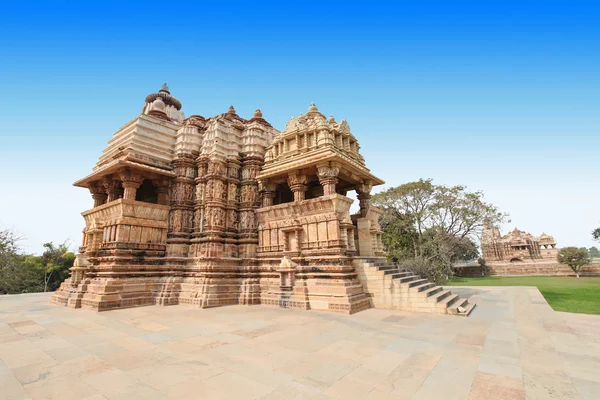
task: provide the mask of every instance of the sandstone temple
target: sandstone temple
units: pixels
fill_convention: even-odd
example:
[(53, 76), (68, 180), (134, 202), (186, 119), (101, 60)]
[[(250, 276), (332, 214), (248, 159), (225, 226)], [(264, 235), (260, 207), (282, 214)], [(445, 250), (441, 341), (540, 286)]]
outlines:
[(527, 232), (521, 231), (516, 228), (511, 232), (501, 237), (499, 229), (495, 227), (486, 226), (483, 231), (481, 243), (482, 255), (487, 262), (525, 262), (548, 261), (556, 261), (558, 252), (555, 239), (552, 236), (542, 233), (538, 238)]
[[(265, 120), (258, 108), (250, 120), (240, 117), (232, 106), (225, 113), (208, 118), (198, 115), (184, 116), (181, 102), (172, 95), (165, 83), (158, 93), (147, 95), (141, 113), (115, 133), (90, 174), (73, 184), (91, 191), (94, 207), (82, 213), (85, 221), (82, 244), (70, 276), (52, 297), (52, 302), (74, 308), (85, 307), (100, 310), (156, 304), (161, 305), (186, 304), (204, 308), (235, 304), (256, 304), (351, 313), (375, 306), (447, 313), (468, 313), (473, 305), (446, 290), (385, 262), (378, 219), (381, 212), (370, 204), (371, 187), (384, 183), (367, 168), (357, 140), (346, 121), (326, 118), (313, 103), (304, 115), (291, 118), (281, 133)], [(345, 195), (355, 190), (359, 203), (359, 213), (350, 215), (352, 200)]]

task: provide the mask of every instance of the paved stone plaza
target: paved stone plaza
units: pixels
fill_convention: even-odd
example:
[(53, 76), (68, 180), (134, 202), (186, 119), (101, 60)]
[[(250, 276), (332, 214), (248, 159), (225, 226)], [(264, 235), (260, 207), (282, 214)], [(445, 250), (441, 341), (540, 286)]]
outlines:
[(3, 399), (128, 399), (404, 399), (555, 399), (597, 399), (600, 392), (600, 317), (554, 312), (536, 288), (479, 288), (451, 288), (464, 296), (473, 295), (478, 305), (469, 318), (371, 309), (352, 315), (283, 309), (261, 306), (234, 306), (205, 309), (181, 306), (132, 308), (99, 313), (84, 309), (77, 310), (49, 305), (51, 293), (0, 297), (0, 385)]

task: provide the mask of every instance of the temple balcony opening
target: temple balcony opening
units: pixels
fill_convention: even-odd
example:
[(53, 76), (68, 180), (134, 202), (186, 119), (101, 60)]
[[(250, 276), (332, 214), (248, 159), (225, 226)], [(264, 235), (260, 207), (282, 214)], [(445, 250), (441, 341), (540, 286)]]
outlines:
[(155, 204), (159, 203), (158, 202), (158, 192), (157, 188), (153, 185), (151, 180), (145, 178), (140, 187), (136, 190), (135, 200), (137, 201)]

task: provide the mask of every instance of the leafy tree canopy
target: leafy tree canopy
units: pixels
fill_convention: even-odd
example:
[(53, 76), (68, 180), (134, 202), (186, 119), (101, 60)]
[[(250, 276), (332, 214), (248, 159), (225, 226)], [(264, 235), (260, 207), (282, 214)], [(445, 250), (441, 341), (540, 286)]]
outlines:
[(44, 244), (45, 251), (41, 256), (21, 254), (18, 245), (19, 237), (9, 230), (0, 230), (0, 294), (25, 293), (56, 290), (69, 273), (69, 269), (75, 260), (75, 255), (69, 251), (67, 242), (57, 245), (50, 243)]
[(588, 254), (589, 252), (590, 257), (595, 258), (599, 258), (600, 256), (600, 251), (597, 247), (593, 246), (588, 249)]
[(582, 267), (590, 263), (590, 258), (588, 252), (586, 248), (566, 247), (559, 250), (557, 257), (557, 261), (567, 265), (575, 272), (577, 277), (579, 277), (579, 273)]
[(459, 260), (471, 260), (478, 257), (478, 241), (485, 224), (496, 224), (504, 221), (506, 215), (499, 212), (495, 206), (484, 201), (482, 192), (470, 192), (463, 186), (454, 186), (434, 185), (430, 179), (421, 180), (394, 187), (374, 195), (371, 200), (373, 204), (383, 210), (381, 225), (384, 233), (382, 238), (389, 257), (395, 260), (420, 260), (414, 265), (434, 264), (436, 269), (445, 271), (440, 276), (448, 276), (453, 263)]
[(41, 257), (41, 264), (43, 269), (44, 281), (44, 291), (55, 290), (59, 287), (61, 282), (68, 277), (70, 267), (72, 267), (76, 256), (70, 251), (66, 242), (55, 246), (53, 242), (43, 244), (45, 249), (45, 250)]
[(593, 231), (592, 232), (592, 236), (594, 240), (600, 241), (600, 226)]

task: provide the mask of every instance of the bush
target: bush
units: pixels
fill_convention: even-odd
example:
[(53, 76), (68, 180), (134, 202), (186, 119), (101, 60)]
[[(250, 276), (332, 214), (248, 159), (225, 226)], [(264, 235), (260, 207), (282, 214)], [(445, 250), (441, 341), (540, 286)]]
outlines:
[(482, 271), (482, 275), (489, 275), (490, 271), (490, 269), (486, 262), (487, 261), (483, 258), (481, 257), (477, 259), (477, 261)]
[(453, 275), (453, 272), (451, 266), (443, 263), (436, 262), (433, 260), (422, 257), (414, 257), (416, 258), (402, 260), (398, 262), (399, 269), (409, 271), (437, 285), (442, 285), (447, 283), (449, 278)]

